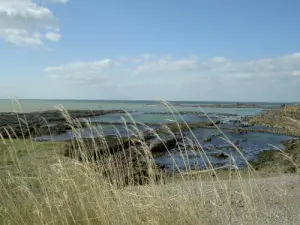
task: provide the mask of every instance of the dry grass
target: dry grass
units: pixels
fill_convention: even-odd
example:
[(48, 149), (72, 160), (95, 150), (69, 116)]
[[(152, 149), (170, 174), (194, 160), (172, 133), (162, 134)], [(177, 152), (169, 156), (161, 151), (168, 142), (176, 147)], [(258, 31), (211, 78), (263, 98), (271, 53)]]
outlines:
[[(120, 187), (114, 183), (110, 183), (107, 178), (103, 177), (99, 171), (95, 171), (90, 165), (73, 160), (56, 156), (50, 158), (37, 158), (33, 157), (25, 161), (21, 159), (14, 159), (13, 164), (7, 167), (2, 166), (0, 190), (0, 224), (207, 224), (204, 212), (201, 208), (200, 199), (195, 199), (195, 196), (187, 189), (181, 190), (183, 194), (179, 193), (180, 189), (175, 188), (175, 193), (170, 192), (173, 188), (162, 189), (163, 185), (132, 186)], [(12, 153), (11, 156), (17, 153), (15, 146), (16, 140), (4, 145)], [(118, 174), (114, 172), (115, 179), (118, 180)], [(24, 145), (29, 144), (29, 141), (24, 141)], [(42, 160), (36, 163), (35, 160)]]
[[(82, 161), (63, 157), (63, 144), (55, 143), (35, 143), (29, 140), (0, 139), (1, 160), (0, 185), (0, 224), (64, 224), (179, 224), (233, 224), (235, 220), (240, 224), (244, 222), (238, 220), (239, 216), (233, 204), (235, 196), (239, 196), (244, 205), (243, 217), (245, 224), (258, 224), (258, 212), (253, 201), (259, 201), (267, 208), (262, 196), (262, 191), (256, 183), (248, 182), (252, 178), (257, 176), (250, 166), (247, 172), (248, 179), (242, 178), (241, 171), (229, 169), (227, 182), (221, 180), (216, 169), (209, 162), (206, 170), (193, 173), (184, 173), (179, 171), (178, 175), (169, 178), (167, 183), (158, 181), (154, 175), (157, 171), (153, 164), (153, 158), (145, 141), (142, 134), (134, 126), (128, 128), (129, 139), (134, 139), (136, 144), (131, 146), (142, 159), (143, 164), (135, 165), (141, 161), (136, 161), (131, 152), (127, 153), (125, 148), (121, 149), (117, 155), (109, 153), (108, 145), (104, 137), (102, 142), (93, 143), (94, 149), (100, 149), (105, 152), (96, 158), (91, 157), (90, 150), (85, 144), (78, 133), (75, 141), (77, 145), (77, 155)], [(148, 181), (146, 185), (135, 185), (136, 171), (144, 171), (146, 168)], [(198, 141), (193, 147), (192, 151), (205, 153)], [(183, 159), (187, 150), (186, 146), (190, 141), (186, 140), (181, 152)], [(78, 124), (66, 116), (76, 133)], [(253, 200), (253, 192), (257, 198)], [(127, 179), (126, 186), (123, 179)], [(155, 134), (159, 139), (159, 134)]]

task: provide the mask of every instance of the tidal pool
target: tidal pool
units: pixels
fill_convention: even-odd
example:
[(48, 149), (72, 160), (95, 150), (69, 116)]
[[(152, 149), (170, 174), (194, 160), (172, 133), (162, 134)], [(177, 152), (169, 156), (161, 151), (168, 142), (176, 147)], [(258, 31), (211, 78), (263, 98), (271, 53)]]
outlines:
[[(245, 158), (249, 161), (257, 160), (257, 155), (262, 151), (278, 148), (282, 149), (285, 147), (280, 143), (291, 138), (290, 136), (268, 133), (251, 132), (244, 134), (236, 134), (227, 130), (223, 131), (225, 136), (221, 134), (217, 129), (210, 129), (201, 128), (193, 130), (194, 137), (189, 133), (184, 133), (185, 137), (189, 139), (195, 144), (190, 146), (188, 141), (186, 144), (186, 152), (184, 147), (176, 148), (172, 149), (170, 154), (163, 155), (155, 158), (157, 164), (164, 165), (167, 170), (171, 171), (177, 167), (181, 170), (191, 169), (205, 169), (210, 162), (215, 167), (229, 165), (231, 159), (225, 155), (232, 156), (233, 160), (232, 162), (239, 168), (245, 166)], [(229, 139), (234, 145), (240, 149), (241, 154), (226, 140)], [(202, 146), (204, 151), (202, 151), (196, 141), (198, 141)]]

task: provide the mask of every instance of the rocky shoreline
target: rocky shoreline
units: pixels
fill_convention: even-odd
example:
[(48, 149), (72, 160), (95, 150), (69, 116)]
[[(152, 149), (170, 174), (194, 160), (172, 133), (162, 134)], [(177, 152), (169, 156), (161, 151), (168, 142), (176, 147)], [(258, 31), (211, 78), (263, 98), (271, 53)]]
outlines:
[[(65, 132), (70, 129), (72, 125), (68, 120), (72, 120), (84, 118), (88, 118), (92, 117), (116, 113), (124, 113), (124, 110), (97, 110), (93, 111), (87, 110), (69, 110), (64, 112), (57, 110), (52, 110), (48, 111), (26, 113), (16, 113), (12, 112), (6, 113), (0, 113), (0, 133), (3, 138), (28, 138), (33, 136), (54, 135), (60, 134)], [(85, 126), (84, 121), (79, 125)]]
[[(150, 126), (162, 127), (156, 130), (158, 134), (169, 132), (175, 132), (193, 130), (199, 128), (216, 129), (216, 125), (218, 126), (223, 130), (229, 130), (234, 133), (241, 134), (250, 132), (271, 133), (300, 137), (300, 129), (290, 129), (293, 127), (298, 127), (296, 123), (287, 119), (279, 113), (284, 109), (278, 110), (270, 110), (254, 116), (241, 118), (241, 121), (234, 121), (234, 125), (227, 127), (222, 126), (220, 119), (212, 122), (202, 122), (184, 123), (185, 122), (149, 123), (127, 122), (126, 125), (134, 125), (139, 124), (142, 126)], [(13, 137), (11, 138), (21, 137), (26, 137), (24, 138), (52, 135), (58, 135), (66, 132), (72, 128), (70, 123), (62, 113), (61, 111), (45, 111), (43, 112), (36, 112), (19, 114), (13, 113), (0, 113), (0, 133), (4, 138)], [(76, 124), (73, 124), (73, 128), (103, 125), (124, 125), (124, 122), (90, 122), (87, 125), (82, 119), (79, 123), (78, 119), (89, 118), (97, 116), (119, 113), (125, 113), (121, 110), (99, 110), (95, 111), (81, 110), (70, 110), (68, 113), (68, 117), (73, 120), (77, 119)], [(181, 115), (197, 115), (204, 116), (201, 112), (181, 112)], [(170, 112), (156, 112), (148, 114), (163, 114), (170, 115)], [(263, 129), (255, 128), (255, 125), (261, 125), (266, 127)], [(290, 118), (297, 119), (299, 117), (294, 116)], [(229, 116), (237, 116), (234, 114), (229, 114)], [(292, 115), (299, 115), (296, 112)]]
[[(88, 154), (95, 159), (105, 153), (99, 150), (103, 149), (104, 138), (110, 153), (118, 155), (122, 158), (131, 153), (135, 152), (135, 163), (139, 164), (146, 165), (145, 160), (148, 156), (141, 154), (146, 145), (153, 157), (164, 154), (171, 148), (181, 143), (183, 137), (180, 133), (199, 128), (212, 129), (217, 129), (216, 124), (222, 130), (228, 130), (235, 134), (242, 135), (251, 132), (281, 134), (296, 137), (300, 137), (300, 131), (298, 123), (300, 116), (300, 106), (285, 106), (279, 109), (265, 111), (260, 114), (249, 117), (242, 118), (226, 128), (219, 120), (212, 122), (182, 123), (145, 123), (146, 126), (161, 126), (157, 130), (156, 128), (155, 133), (163, 137), (163, 141), (155, 141), (156, 136), (151, 132), (135, 135), (136, 137), (129, 140), (125, 137), (118, 141), (115, 136), (109, 136), (82, 140), (90, 150)], [(3, 138), (16, 137), (28, 138), (34, 136), (62, 134), (71, 128), (72, 124), (63, 116), (61, 111), (46, 111), (44, 112), (37, 112), (20, 114), (10, 113), (0, 113), (0, 133)], [(71, 110), (67, 112), (71, 119), (79, 119), (117, 113), (125, 113), (121, 110), (101, 110), (93, 111)], [(252, 163), (257, 170), (260, 170), (270, 166), (270, 162), (277, 162), (279, 151), (263, 151), (258, 156), (258, 160)], [(286, 148), (285, 152), (299, 163), (300, 140), (291, 140), (284, 143)], [(80, 147), (76, 144), (76, 140), (67, 141), (65, 156), (72, 157), (78, 156), (75, 150)], [(109, 125), (121, 125), (125, 123), (98, 122), (93, 122), (88, 126)], [(218, 158), (227, 158), (226, 150), (213, 155)], [(190, 113), (190, 115), (198, 115), (203, 116), (203, 114), (196, 112), (181, 112), (181, 114)], [(79, 124), (73, 124), (75, 127), (79, 125), (83, 127), (88, 125), (86, 123), (77, 121)], [(159, 171), (163, 170), (163, 166), (153, 164)], [(146, 176), (146, 168), (140, 169), (142, 172), (144, 177)], [(210, 142), (212, 137), (208, 137), (203, 142)], [(286, 171), (294, 171), (296, 167), (292, 167)], [(95, 148), (95, 143), (99, 144), (100, 148)], [(131, 125), (136, 125), (134, 122), (126, 124)], [(262, 124), (263, 128), (255, 127)], [(170, 135), (170, 133), (176, 134), (175, 136)], [(125, 152), (125, 156), (120, 153)], [(26, 125), (23, 121), (22, 120), (26, 121)]]
[[(191, 107), (210, 108), (256, 108), (273, 109), (277, 109), (281, 106), (270, 105), (270, 106), (265, 105), (263, 106), (258, 104), (246, 103), (241, 103), (215, 104), (185, 104), (173, 103), (172, 106), (187, 107)], [(165, 106), (165, 104), (163, 103), (160, 103), (156, 104), (145, 104), (148, 106)]]
[(278, 149), (266, 151), (261, 152), (258, 156), (258, 160), (251, 162), (251, 164), (255, 170), (259, 171), (263, 171), (271, 174), (274, 173), (294, 173), (299, 172), (300, 164), (300, 140), (298, 139), (294, 139), (286, 141), (285, 140), (282, 144), (286, 147), (283, 151), (276, 150)]
[[(300, 118), (300, 106), (285, 106), (279, 109), (266, 111), (260, 114), (253, 116), (247, 118), (248, 126), (238, 121), (235, 127), (222, 127), (221, 130), (229, 130), (233, 133), (240, 135), (247, 134), (248, 132), (269, 133), (285, 135), (296, 137), (300, 137), (300, 133), (294, 129), (296, 121)], [(287, 173), (292, 173), (297, 172), (300, 165), (300, 142), (299, 138), (296, 138), (281, 142), (285, 147), (284, 151), (272, 150), (263, 151), (258, 154), (257, 160), (249, 162), (257, 171), (267, 171), (272, 172), (279, 171)], [(147, 139), (148, 146), (151, 152), (154, 156), (166, 154), (168, 147), (174, 147), (174, 143), (179, 145), (182, 140), (179, 131), (184, 132), (190, 129), (192, 130), (197, 128), (216, 129), (216, 125), (220, 125), (220, 121), (216, 121), (215, 124), (211, 122), (191, 123), (187, 124), (183, 123), (169, 123), (165, 124), (165, 129), (157, 130), (158, 135), (170, 132), (177, 133), (174, 138), (156, 145), (153, 149), (153, 143), (151, 146), (151, 141), (154, 137), (150, 135)], [(212, 154), (217, 158), (224, 159), (229, 158), (224, 149), (221, 152)], [(267, 126), (263, 129), (257, 128), (254, 127), (257, 125)], [(212, 138), (208, 137), (203, 142), (211, 142)], [(164, 169), (164, 165), (156, 165), (162, 170)], [(290, 123), (291, 121), (295, 123)]]
[[(144, 132), (143, 134), (139, 134), (134, 137), (129, 139), (127, 138), (118, 139), (114, 136), (109, 136), (92, 139), (84, 139), (83, 145), (85, 146), (85, 150), (91, 161), (99, 161), (102, 165), (102, 160), (109, 157), (110, 162), (115, 162), (120, 167), (125, 168), (129, 167), (129, 163), (132, 167), (132, 173), (135, 174), (135, 181), (139, 184), (145, 184), (149, 178), (149, 161), (152, 168), (158, 176), (168, 176), (169, 172), (166, 171), (166, 165), (157, 163), (152, 159), (158, 156), (164, 155), (168, 155), (170, 150), (177, 146), (177, 148), (189, 148), (189, 146), (181, 147), (185, 137), (185, 134), (176, 133), (173, 135), (161, 136), (162, 140), (157, 139), (156, 136), (151, 133)], [(277, 150), (270, 150), (264, 151), (258, 154), (257, 160), (249, 162), (257, 171), (274, 172), (281, 171), (287, 173), (292, 173), (297, 172), (300, 165), (300, 139), (293, 139), (282, 142), (285, 147), (284, 154), (289, 157), (282, 156), (281, 152)], [(66, 145), (65, 156), (78, 159), (78, 151), (82, 143), (79, 143), (75, 140), (70, 140)], [(211, 155), (221, 160), (226, 160), (230, 156), (226, 153), (229, 146), (220, 147), (216, 146), (211, 148), (203, 147), (205, 151), (211, 151), (217, 148), (219, 152), (214, 153), (214, 150)], [(213, 138), (206, 138), (203, 142), (211, 142)], [(239, 146), (240, 141), (233, 143), (238, 146)], [(124, 181), (126, 184), (126, 173), (125, 175)], [(228, 168), (224, 168), (223, 171), (229, 170)]]
[[(207, 113), (207, 115), (204, 114), (206, 113), (195, 111), (179, 111), (180, 115), (194, 115), (202, 117), (213, 116), (238, 116), (238, 114), (224, 113)], [(144, 114), (165, 115), (178, 115), (178, 113), (174, 112), (145, 112)]]

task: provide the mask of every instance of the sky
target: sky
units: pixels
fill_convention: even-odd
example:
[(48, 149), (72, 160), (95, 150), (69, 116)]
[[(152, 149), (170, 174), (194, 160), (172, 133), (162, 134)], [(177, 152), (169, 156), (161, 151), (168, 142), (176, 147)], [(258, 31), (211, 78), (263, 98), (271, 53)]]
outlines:
[(106, 99), (151, 100), (230, 101), (300, 101), (300, 0), (294, 0), (146, 0), (0, 0), (0, 98), (67, 99)]

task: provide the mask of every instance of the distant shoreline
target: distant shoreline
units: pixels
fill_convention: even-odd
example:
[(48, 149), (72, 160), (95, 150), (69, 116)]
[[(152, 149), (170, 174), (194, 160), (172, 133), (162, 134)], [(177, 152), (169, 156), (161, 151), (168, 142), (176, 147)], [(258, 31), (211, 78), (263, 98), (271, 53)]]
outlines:
[(22, 99), (16, 99), (0, 98), (0, 101), (45, 101), (49, 102), (54, 101), (70, 101), (91, 102), (103, 102), (110, 103), (108, 102), (115, 103), (139, 103), (144, 102), (153, 103), (151, 102), (159, 103), (163, 102), (176, 103), (200, 104), (220, 104), (218, 103), (227, 104), (234, 104), (238, 103), (249, 104), (276, 104), (274, 105), (281, 104), (293, 104), (300, 103), (300, 99), (299, 101), (282, 101), (278, 102), (268, 101), (213, 101), (207, 100), (203, 101), (199, 100), (169, 100), (148, 100), (150, 99), (145, 100), (141, 100), (115, 99), (63, 99), (36, 99), (32, 98)]

